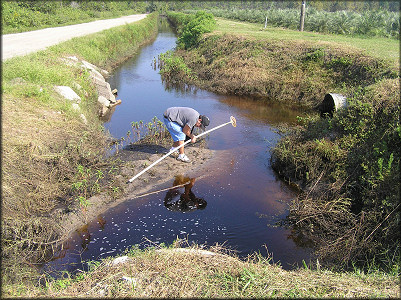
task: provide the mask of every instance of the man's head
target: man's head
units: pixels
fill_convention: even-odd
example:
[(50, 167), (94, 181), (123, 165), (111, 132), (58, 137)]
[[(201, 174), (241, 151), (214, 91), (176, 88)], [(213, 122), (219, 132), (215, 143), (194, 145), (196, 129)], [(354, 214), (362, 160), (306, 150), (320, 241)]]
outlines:
[(205, 130), (205, 127), (209, 125), (210, 123), (210, 121), (208, 117), (204, 115), (200, 115), (199, 118), (198, 122), (199, 126), (197, 127), (199, 127), (203, 130)]

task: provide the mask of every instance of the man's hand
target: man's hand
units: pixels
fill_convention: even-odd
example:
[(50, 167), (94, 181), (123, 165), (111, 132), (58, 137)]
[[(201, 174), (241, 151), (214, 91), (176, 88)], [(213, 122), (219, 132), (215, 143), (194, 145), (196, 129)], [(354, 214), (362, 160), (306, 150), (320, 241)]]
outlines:
[(196, 136), (192, 135), (191, 134), (192, 138), (191, 136), (191, 142), (194, 143), (195, 143), (197, 139)]

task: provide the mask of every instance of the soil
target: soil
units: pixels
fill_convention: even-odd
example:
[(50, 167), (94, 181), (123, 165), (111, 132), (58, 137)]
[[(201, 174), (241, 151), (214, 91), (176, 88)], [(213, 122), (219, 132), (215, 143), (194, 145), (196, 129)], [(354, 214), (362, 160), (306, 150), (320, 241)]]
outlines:
[(212, 163), (213, 159), (216, 155), (216, 151), (205, 148), (204, 139), (194, 144), (189, 144), (185, 146), (185, 152), (191, 161), (187, 163), (176, 160), (177, 154), (172, 154), (164, 159), (130, 183), (127, 181), (154, 162), (163, 156), (169, 151), (169, 147), (165, 147), (153, 144), (148, 144), (134, 145), (118, 151), (113, 157), (121, 160), (120, 167), (114, 186), (120, 186), (122, 193), (117, 198), (113, 198), (110, 192), (103, 192), (88, 199), (89, 204), (84, 213), (79, 207), (67, 213), (63, 212), (61, 209), (55, 213), (54, 218), (59, 220), (60, 229), (59, 233), (63, 240), (71, 235), (71, 233), (92, 220), (109, 209), (125, 201), (147, 193), (159, 190), (162, 185), (169, 181), (173, 181), (175, 176), (182, 175), (193, 178), (197, 176), (201, 167), (206, 167)]

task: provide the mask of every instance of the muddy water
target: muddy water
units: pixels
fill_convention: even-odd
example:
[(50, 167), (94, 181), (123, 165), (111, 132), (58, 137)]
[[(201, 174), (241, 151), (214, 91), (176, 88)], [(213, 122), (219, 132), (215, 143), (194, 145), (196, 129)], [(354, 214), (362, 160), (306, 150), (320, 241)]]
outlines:
[(279, 137), (275, 130), (280, 123), (294, 122), (300, 112), (290, 111), (277, 106), (271, 106), (248, 99), (223, 96), (204, 91), (185, 91), (167, 88), (162, 82), (157, 70), (152, 68), (152, 60), (160, 54), (175, 47), (176, 37), (169, 27), (163, 24), (155, 41), (143, 47), (139, 54), (119, 67), (109, 79), (110, 87), (118, 89), (118, 99), (122, 99), (122, 104), (116, 108), (105, 126), (115, 138), (123, 137), (130, 128), (131, 122), (142, 120), (147, 123), (155, 116), (161, 119), (165, 108), (172, 106), (189, 106), (208, 116), (211, 121), (209, 128), (228, 122), (231, 115), (236, 116), (237, 128), (228, 125), (211, 133), (206, 139), (208, 148), (218, 150), (213, 164), (208, 164), (196, 173), (188, 169), (189, 178), (180, 179), (170, 178), (164, 187), (168, 188), (176, 183), (194, 179), (191, 187), (184, 187), (130, 200), (110, 210), (78, 231), (70, 240), (70, 247), (66, 252), (64, 258), (53, 261), (46, 267), (60, 269), (86, 269), (82, 261), (99, 259), (111, 255), (119, 254), (132, 245), (143, 247), (162, 243), (169, 244), (178, 238), (207, 245), (221, 244), (236, 251), (243, 257), (251, 253), (258, 252), (265, 256), (270, 256), (273, 262), (279, 262), (285, 270), (310, 259), (309, 249), (299, 247), (291, 238), (291, 231), (275, 225), (277, 221), (285, 217), (288, 212), (288, 204), (296, 195), (286, 184), (279, 180), (271, 168), (269, 162), (270, 157), (269, 150), (276, 142)]

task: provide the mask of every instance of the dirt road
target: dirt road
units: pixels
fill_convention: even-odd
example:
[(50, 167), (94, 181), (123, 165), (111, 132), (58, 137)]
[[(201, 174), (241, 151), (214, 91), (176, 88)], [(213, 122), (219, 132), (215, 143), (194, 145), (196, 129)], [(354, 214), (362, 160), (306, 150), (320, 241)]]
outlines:
[(27, 32), (12, 34), (2, 35), (2, 62), (13, 57), (26, 55), (30, 53), (45, 49), (50, 46), (66, 41), (74, 37), (78, 37), (90, 34), (114, 27), (138, 21), (146, 17), (146, 14), (139, 14), (135, 15), (126, 16), (114, 19), (100, 20), (87, 23), (45, 29)]

